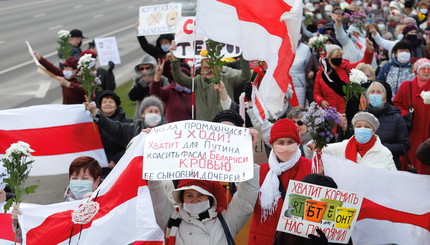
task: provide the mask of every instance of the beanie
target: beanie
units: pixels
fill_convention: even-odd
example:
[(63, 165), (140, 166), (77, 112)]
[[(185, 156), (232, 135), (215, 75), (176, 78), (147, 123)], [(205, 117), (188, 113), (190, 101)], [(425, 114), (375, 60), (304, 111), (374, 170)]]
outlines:
[(115, 102), (117, 107), (119, 107), (121, 105), (121, 101), (119, 96), (114, 92), (110, 90), (104, 90), (104, 91), (100, 93), (97, 97), (97, 100), (98, 106), (101, 106), (102, 99), (107, 96), (109, 96), (113, 98)]
[(280, 119), (273, 125), (270, 132), (270, 136), (269, 143), (271, 144), (279, 138), (286, 137), (292, 138), (293, 139), (299, 144), (301, 144), (301, 139), (299, 133), (299, 129), (296, 125), (293, 120), (289, 119)]
[(410, 25), (405, 26), (402, 32), (402, 33), (404, 36), (408, 34), (407, 33), (413, 30), (417, 31), (417, 27), (413, 25), (409, 24)]
[(326, 57), (330, 58), (334, 51), (337, 50), (341, 50), (343, 49), (339, 46), (334, 44), (328, 44), (330, 45), (325, 45), (325, 50), (326, 48), (327, 55)]
[(416, 74), (417, 72), (420, 68), (421, 68), (425, 66), (430, 66), (430, 60), (426, 58), (422, 58), (418, 59), (414, 64), (413, 66), (413, 70)]
[(316, 173), (315, 173), (305, 176), (302, 180), (302, 182), (324, 186), (337, 189), (338, 187), (334, 180), (331, 177), (324, 175)]
[(83, 51), (82, 51), (80, 55), (81, 57), (86, 54), (90, 54), (92, 58), (97, 58), (97, 53), (95, 51), (89, 50), (85, 50)]
[(365, 121), (369, 123), (373, 128), (375, 132), (378, 128), (379, 128), (380, 124), (378, 119), (372, 114), (368, 112), (366, 112), (362, 111), (364, 112), (359, 112), (355, 114), (352, 120), (352, 125), (355, 126), (356, 122), (359, 121)]
[(147, 107), (152, 106), (157, 106), (160, 110), (162, 116), (164, 112), (164, 108), (163, 103), (157, 96), (152, 95), (143, 99), (141, 103), (140, 110), (140, 114), (142, 114)]
[(222, 111), (221, 111), (214, 117), (213, 122), (217, 122), (220, 123), (224, 121), (227, 121), (232, 123), (236, 126), (242, 126), (244, 123), (244, 121), (238, 112), (234, 110), (224, 110)]
[(183, 201), (183, 197), (180, 196), (182, 191), (192, 189), (197, 191), (203, 194), (213, 197), (215, 201), (213, 205), (216, 205), (217, 209), (216, 210), (218, 214), (227, 208), (226, 191), (224, 187), (217, 181), (210, 181), (190, 179), (181, 179), (178, 184), (178, 188), (173, 191), (172, 194), (173, 198), (177, 204), (181, 204)]

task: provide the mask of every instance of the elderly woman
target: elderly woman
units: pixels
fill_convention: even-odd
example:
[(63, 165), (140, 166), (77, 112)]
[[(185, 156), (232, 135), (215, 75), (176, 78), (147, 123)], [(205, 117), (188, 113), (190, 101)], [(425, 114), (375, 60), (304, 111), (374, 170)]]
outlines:
[(301, 180), (307, 175), (311, 173), (311, 160), (302, 157), (299, 147), (301, 140), (299, 133), (299, 129), (293, 121), (289, 119), (281, 119), (275, 123), (271, 129), (269, 142), (272, 146), (272, 150), (269, 157), (268, 163), (260, 165), (260, 190), (259, 197), (255, 206), (248, 243), (249, 245), (272, 244), (276, 233), (276, 229), (283, 203), (285, 192), (288, 188), (289, 180)]
[(380, 125), (378, 119), (372, 114), (368, 112), (358, 112), (351, 121), (354, 128), (354, 136), (347, 140), (337, 143), (330, 144), (322, 150), (323, 152), (332, 155), (346, 158), (359, 164), (365, 164), (373, 167), (384, 168), (390, 170), (397, 170), (390, 150), (384, 146), (379, 138), (375, 133), (378, 129)]
[[(174, 208), (168, 199), (163, 189), (161, 181), (149, 181), (148, 184), (150, 191), (157, 223), (165, 232), (166, 244), (170, 245), (177, 244), (193, 245), (208, 244), (231, 244), (230, 242), (236, 235), (247, 221), (251, 215), (258, 195), (259, 165), (254, 165), (254, 178), (239, 184), (237, 191), (228, 205), (226, 191), (219, 182), (213, 181), (193, 180), (187, 179), (179, 181), (178, 188), (172, 192), (174, 200), (180, 207)], [(229, 237), (227, 230), (231, 234)]]
[(401, 111), (401, 115), (406, 115), (409, 111), (409, 109), (413, 107), (414, 111), (414, 119), (412, 128), (409, 133), (409, 136), (411, 147), (407, 155), (412, 165), (422, 174), (430, 174), (430, 167), (423, 165), (420, 161), (416, 159), (415, 153), (418, 146), (428, 138), (430, 137), (430, 104), (425, 104), (423, 98), (419, 95), (424, 91), (430, 91), (430, 59), (422, 58), (415, 62), (414, 65), (413, 70), (416, 76), (412, 81), (406, 81), (402, 83), (396, 96), (393, 101), (393, 104)]
[(410, 147), (407, 128), (404, 119), (400, 114), (400, 110), (387, 102), (386, 88), (380, 82), (372, 82), (366, 92), (369, 103), (366, 110), (375, 116), (378, 120), (381, 126), (376, 131), (376, 133), (379, 137), (383, 145), (389, 149), (393, 155), (393, 159), (396, 165), (397, 169), (400, 169), (400, 156), (404, 156)]

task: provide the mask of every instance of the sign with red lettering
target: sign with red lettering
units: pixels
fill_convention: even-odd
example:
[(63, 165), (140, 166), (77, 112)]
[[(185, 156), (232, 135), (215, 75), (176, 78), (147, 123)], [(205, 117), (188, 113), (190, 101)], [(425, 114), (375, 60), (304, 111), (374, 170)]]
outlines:
[(171, 33), (175, 33), (175, 29), (176, 19), (181, 16), (181, 12), (182, 4), (178, 3), (170, 3), (166, 4), (147, 6), (143, 6), (139, 8), (139, 19), (138, 36), (151, 35), (155, 35)]
[(144, 157), (143, 178), (149, 180), (195, 179), (220, 181), (229, 182), (240, 182), (253, 178), (253, 150), (251, 136), (248, 129), (240, 127), (217, 123), (195, 120), (186, 120), (162, 125), (152, 129), (146, 138), (144, 149)]
[(277, 228), (278, 231), (285, 232), (304, 237), (308, 237), (310, 233), (318, 236), (316, 229), (323, 231), (330, 242), (347, 244), (350, 238), (359, 213), (363, 197), (363, 195), (353, 192), (326, 187), (293, 180), (290, 180)]
[[(201, 35), (195, 33), (196, 17), (181, 17), (177, 19), (175, 39), (177, 46), (176, 50), (172, 52), (176, 57), (181, 58), (202, 58), (200, 55), (200, 51), (206, 49), (206, 43), (205, 41), (207, 38)], [(230, 44), (226, 44), (220, 53), (227, 57), (236, 57), (240, 55), (242, 51), (239, 47)]]
[(115, 64), (121, 64), (120, 57), (117, 44), (116, 39), (115, 37), (106, 37), (104, 38), (97, 38), (95, 39), (95, 43), (97, 50), (97, 56), (100, 66), (107, 66), (109, 62), (110, 61), (111, 61)]

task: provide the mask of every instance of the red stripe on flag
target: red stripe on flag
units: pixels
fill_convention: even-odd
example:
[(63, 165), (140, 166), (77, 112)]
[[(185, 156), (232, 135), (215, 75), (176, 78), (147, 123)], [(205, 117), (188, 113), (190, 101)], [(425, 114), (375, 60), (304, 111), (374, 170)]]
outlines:
[[(126, 168), (107, 193), (101, 196), (97, 197), (96, 201), (100, 204), (100, 208), (98, 212), (91, 222), (82, 226), (82, 230), (91, 227), (93, 221), (101, 218), (107, 214), (116, 207), (137, 196), (138, 187), (147, 185), (146, 180), (142, 179), (143, 156), (133, 158)], [(70, 235), (74, 236), (80, 232), (80, 225), (74, 224), (71, 220), (71, 214), (73, 210), (66, 211), (54, 214), (46, 218), (44, 222), (39, 226), (28, 231), (27, 236), (27, 245), (38, 244), (57, 244), (70, 238)]]
[(14, 241), (15, 235), (12, 228), (12, 223), (11, 214), (8, 214), (0, 213), (0, 239), (11, 241)]
[(162, 245), (163, 243), (163, 241), (136, 241), (138, 242), (134, 242), (133, 245)]
[(263, 120), (267, 119), (266, 118), (266, 115), (262, 106), (257, 96), (255, 96), (255, 106), (256, 106), (258, 111), (259, 111), (260, 116), (262, 119)]
[(82, 123), (62, 126), (42, 128), (33, 129), (11, 130), (0, 130), (0, 153), (5, 153), (6, 149), (8, 149), (12, 143), (15, 143), (19, 140), (28, 143), (35, 152), (31, 155), (37, 156), (41, 156), (65, 154), (86, 151), (90, 151), (103, 148), (97, 125), (91, 122)]
[(359, 215), (356, 221), (368, 218), (371, 219), (381, 220), (385, 220), (390, 221), (396, 223), (402, 223), (409, 224), (421, 227), (429, 231), (430, 231), (430, 213), (423, 214), (421, 215), (408, 213), (400, 211), (383, 206), (364, 198), (362, 204)]

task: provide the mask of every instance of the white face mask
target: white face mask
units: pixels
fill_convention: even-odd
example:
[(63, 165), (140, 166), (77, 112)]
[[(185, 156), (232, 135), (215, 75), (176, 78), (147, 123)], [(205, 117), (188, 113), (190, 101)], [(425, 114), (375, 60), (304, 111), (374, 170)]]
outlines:
[(66, 79), (70, 79), (73, 75), (73, 72), (70, 70), (63, 70), (63, 75)]
[(162, 46), (161, 44), (161, 48), (164, 52), (168, 52), (170, 47), (170, 44), (163, 44)]
[(428, 10), (429, 9), (420, 9), (420, 12), (423, 14), (427, 14)]
[(283, 162), (285, 162), (291, 159), (294, 155), (297, 150), (297, 148), (298, 144), (296, 143), (288, 145), (273, 145), (273, 149), (275, 152), (277, 157)]
[(158, 126), (161, 121), (161, 115), (156, 114), (152, 113), (146, 113), (144, 119), (145, 122), (147, 126), (152, 127)]
[(183, 209), (187, 212), (192, 215), (197, 215), (203, 212), (204, 212), (210, 208), (210, 204), (209, 200), (205, 200), (207, 201), (204, 201), (196, 203), (183, 203)]
[(324, 18), (322, 16), (322, 14), (318, 13), (316, 16), (316, 18), (320, 20), (320, 19)]
[(386, 27), (385, 24), (381, 23), (377, 25), (380, 31), (384, 31)]
[(377, 4), (373, 4), (372, 3), (371, 8), (374, 10), (378, 9), (378, 5)]
[(383, 7), (383, 11), (386, 12), (390, 11), (389, 10), (389, 7)]
[(397, 55), (397, 59), (399, 62), (404, 64), (409, 62), (410, 60), (410, 53), (408, 52), (399, 52)]

